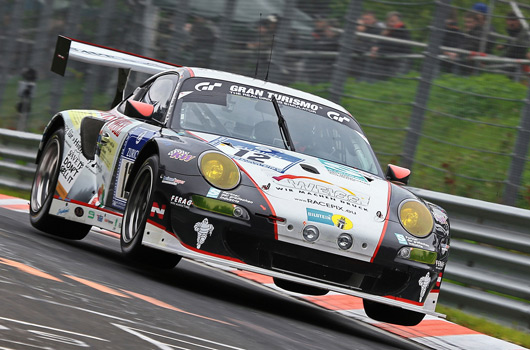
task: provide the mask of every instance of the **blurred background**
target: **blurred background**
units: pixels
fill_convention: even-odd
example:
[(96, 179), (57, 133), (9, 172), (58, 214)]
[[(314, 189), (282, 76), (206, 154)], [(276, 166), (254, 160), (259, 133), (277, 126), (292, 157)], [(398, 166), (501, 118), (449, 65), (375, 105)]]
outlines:
[[(1, 0), (0, 9), (0, 127), (40, 133), (53, 114), (63, 109), (78, 108), (108, 109), (114, 95), (117, 71), (70, 61), (65, 78), (49, 72), (57, 35), (62, 35), (178, 64), (213, 68), (263, 78), (323, 96), (341, 104), (360, 122), (385, 170), (388, 162), (412, 168), (411, 186), (530, 209), (530, 93), (528, 85), (530, 71), (529, 38), (530, 6), (527, 1), (487, 0), (441, 0), (437, 1), (401, 0), (72, 0)], [(147, 76), (132, 75), (132, 85), (140, 84)]]

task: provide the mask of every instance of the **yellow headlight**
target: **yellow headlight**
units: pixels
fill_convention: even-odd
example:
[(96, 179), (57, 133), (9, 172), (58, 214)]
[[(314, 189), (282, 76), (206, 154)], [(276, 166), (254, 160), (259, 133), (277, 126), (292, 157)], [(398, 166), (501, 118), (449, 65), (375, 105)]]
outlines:
[(400, 208), (399, 215), (402, 226), (411, 234), (418, 237), (424, 237), (430, 234), (432, 230), (434, 222), (431, 214), (427, 207), (419, 201), (413, 200), (409, 200), (402, 203)]
[(240, 180), (240, 173), (238, 168), (234, 162), (227, 156), (221, 153), (211, 151), (213, 152), (207, 152), (202, 154), (199, 161), (199, 167), (201, 172), (204, 177), (211, 185), (220, 189), (227, 190), (232, 189), (238, 185)]

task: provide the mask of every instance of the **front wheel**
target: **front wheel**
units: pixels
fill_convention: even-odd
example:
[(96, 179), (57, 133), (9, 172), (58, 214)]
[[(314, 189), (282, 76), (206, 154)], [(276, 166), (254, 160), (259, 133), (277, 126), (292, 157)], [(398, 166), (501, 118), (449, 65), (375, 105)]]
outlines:
[(420, 313), (380, 303), (365, 299), (363, 299), (363, 303), (366, 314), (371, 318), (378, 321), (396, 324), (406, 326), (414, 326), (420, 323), (424, 319), (425, 314)]
[(38, 163), (37, 168), (32, 186), (30, 198), (30, 222), (36, 228), (47, 233), (64, 238), (75, 240), (83, 239), (91, 229), (90, 225), (69, 221), (49, 214), (49, 210), (51, 205), (57, 184), (62, 160), (64, 140), (64, 131), (61, 127), (53, 133), (47, 141), (45, 145), (41, 156)]
[(153, 155), (144, 162), (134, 179), (123, 217), (120, 240), (122, 252), (130, 259), (141, 263), (161, 268), (173, 268), (180, 261), (181, 257), (176, 255), (141, 245), (147, 220), (153, 201), (153, 196), (156, 186), (156, 180), (158, 177), (159, 159), (157, 155)]

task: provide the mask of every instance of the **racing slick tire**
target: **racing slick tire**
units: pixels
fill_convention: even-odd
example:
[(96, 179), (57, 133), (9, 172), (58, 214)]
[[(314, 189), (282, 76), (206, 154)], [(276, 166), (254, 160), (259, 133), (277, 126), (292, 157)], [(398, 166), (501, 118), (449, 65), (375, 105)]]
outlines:
[(30, 197), (30, 223), (36, 228), (44, 232), (57, 236), (73, 240), (81, 240), (87, 235), (91, 228), (89, 225), (71, 221), (49, 214), (49, 210), (55, 193), (61, 166), (62, 160), (64, 140), (64, 128), (59, 128), (50, 136), (45, 145), (38, 163), (37, 168), (33, 182)]
[(294, 282), (279, 278), (275, 277), (273, 279), (276, 286), (289, 291), (298, 293), (302, 294), (313, 295), (317, 296), (326, 295), (329, 291), (321, 288), (309, 286)]
[(141, 245), (147, 220), (153, 201), (153, 197), (156, 187), (156, 179), (158, 178), (159, 160), (158, 155), (153, 155), (147, 158), (134, 178), (123, 216), (120, 239), (122, 252), (131, 260), (145, 265), (152, 266), (157, 268), (170, 269), (176, 266), (181, 258), (179, 255), (169, 253)]
[(365, 299), (363, 299), (363, 303), (366, 314), (371, 318), (375, 320), (384, 322), (406, 326), (414, 326), (420, 323), (424, 319), (425, 314), (412, 311), (380, 303)]

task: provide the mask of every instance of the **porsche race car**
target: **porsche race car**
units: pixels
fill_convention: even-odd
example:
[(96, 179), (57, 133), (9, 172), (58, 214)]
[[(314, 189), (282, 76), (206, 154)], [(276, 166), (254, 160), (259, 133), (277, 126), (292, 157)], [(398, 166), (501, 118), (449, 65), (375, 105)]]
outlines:
[[(120, 72), (116, 99), (111, 110), (68, 110), (56, 113), (45, 129), (37, 157), (37, 169), (31, 193), (30, 221), (39, 230), (70, 239), (83, 239), (93, 226), (119, 233), (122, 251), (129, 259), (171, 269), (182, 257), (272, 276), (277, 286), (290, 291), (318, 295), (331, 291), (362, 297), (367, 315), (377, 320), (405, 325), (416, 325), (427, 314), (439, 316), (435, 308), (449, 248), (449, 220), (443, 209), (416, 196), (404, 187), (410, 174), (409, 170), (393, 165), (383, 172), (369, 143), (355, 118), (341, 106), (317, 96), (262, 80), (210, 69), (183, 67), (59, 36), (52, 69), (62, 75), (69, 59), (119, 68)], [(155, 74), (124, 99), (123, 94), (129, 69)]]

